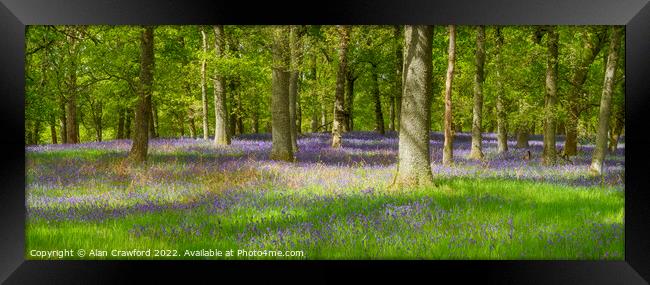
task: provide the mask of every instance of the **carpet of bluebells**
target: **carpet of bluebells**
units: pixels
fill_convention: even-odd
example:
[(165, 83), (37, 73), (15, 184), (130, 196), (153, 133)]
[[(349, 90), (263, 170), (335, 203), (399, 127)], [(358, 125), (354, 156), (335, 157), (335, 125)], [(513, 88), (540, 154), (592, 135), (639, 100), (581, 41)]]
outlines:
[[(230, 146), (218, 147), (203, 139), (155, 139), (150, 142), (148, 163), (141, 165), (130, 164), (125, 158), (132, 142), (125, 140), (69, 145), (26, 146), (26, 205), (27, 209), (26, 250), (85, 249), (113, 250), (178, 249), (180, 259), (198, 258), (181, 255), (185, 250), (216, 249), (223, 250), (303, 250), (303, 257), (233, 257), (263, 259), (605, 259), (623, 260), (624, 256), (624, 142), (605, 160), (605, 176), (590, 176), (588, 169), (593, 145), (581, 145), (577, 156), (553, 166), (541, 165), (542, 137), (532, 135), (529, 149), (517, 149), (512, 139), (507, 153), (497, 155), (495, 134), (484, 134), (485, 161), (466, 160), (470, 147), (470, 134), (458, 133), (454, 143), (454, 166), (442, 166), (442, 134), (431, 134), (431, 159), (435, 185), (405, 189), (390, 188), (396, 169), (398, 141), (396, 133), (351, 132), (343, 135), (343, 148), (329, 148), (331, 137), (326, 132), (300, 135), (295, 163), (269, 161), (271, 138), (269, 134), (242, 135), (234, 138)], [(521, 159), (526, 150), (531, 150), (533, 160)], [(558, 150), (564, 145), (560, 136)]]

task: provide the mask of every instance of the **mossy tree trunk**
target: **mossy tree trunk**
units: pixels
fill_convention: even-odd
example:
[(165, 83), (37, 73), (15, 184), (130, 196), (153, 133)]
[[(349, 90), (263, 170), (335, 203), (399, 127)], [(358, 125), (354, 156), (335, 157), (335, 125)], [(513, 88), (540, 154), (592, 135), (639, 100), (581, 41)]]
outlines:
[(293, 149), (291, 141), (290, 126), (291, 124), (289, 110), (289, 94), (290, 60), (288, 42), (289, 27), (284, 26), (273, 27), (273, 39), (272, 52), (273, 56), (272, 77), (271, 113), (272, 131), (272, 146), (270, 158), (274, 160), (293, 161)]

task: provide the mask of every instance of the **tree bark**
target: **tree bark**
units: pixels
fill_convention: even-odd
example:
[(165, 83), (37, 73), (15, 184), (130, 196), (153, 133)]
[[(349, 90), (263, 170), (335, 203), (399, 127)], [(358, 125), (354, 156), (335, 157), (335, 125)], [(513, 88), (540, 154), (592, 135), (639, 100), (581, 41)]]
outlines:
[(443, 165), (449, 165), (453, 164), (453, 140), (452, 125), (453, 121), (452, 114), (452, 86), (454, 73), (455, 59), (455, 25), (449, 25), (449, 37), (448, 60), (448, 67), (446, 76), (445, 91), (445, 103), (444, 126)]
[(291, 124), (289, 110), (289, 73), (290, 65), (288, 41), (288, 28), (284, 26), (273, 27), (273, 39), (272, 52), (273, 56), (272, 79), (271, 114), (272, 128), (272, 147), (270, 155), (270, 159), (294, 162), (293, 149), (291, 141), (290, 126)]
[(56, 122), (54, 115), (53, 115), (51, 116), (50, 117), (50, 123), (49, 121), (51, 136), (52, 144), (56, 144), (58, 143), (57, 139)]
[(124, 125), (125, 121), (124, 114), (125, 112), (123, 108), (119, 106), (118, 111), (118, 124), (116, 136), (116, 139), (123, 139), (124, 137)]
[[(226, 107), (225, 88), (224, 80), (218, 69), (215, 69), (214, 80), (213, 78), (214, 90), (215, 122), (215, 133), (214, 144), (219, 145), (230, 145), (231, 142), (228, 130), (228, 115)], [(220, 59), (223, 55), (225, 48), (225, 38), (224, 30), (222, 25), (216, 25), (213, 27), (215, 36), (215, 55)]]
[(520, 128), (517, 132), (517, 143), (516, 147), (519, 148), (528, 148), (529, 146), (529, 135), (528, 131), (524, 128)]
[(207, 36), (203, 27), (201, 25), (200, 30), (202, 40), (202, 44), (203, 56), (201, 62), (201, 83), (202, 105), (202, 111), (203, 133), (203, 138), (208, 141), (209, 137), (208, 109), (206, 74), (207, 60), (206, 56), (208, 51)]
[(496, 66), (497, 98), (496, 97), (497, 119), (497, 137), (498, 153), (503, 153), (508, 151), (507, 136), (507, 116), (505, 102), (504, 77), (503, 79), (501, 71), (505, 66), (503, 62), (502, 52), (504, 41), (501, 31), (501, 27), (496, 27), (496, 34), (497, 38), (496, 45), (496, 59), (495, 57)]
[(377, 65), (373, 64), (371, 69), (372, 75), (372, 92), (374, 104), (375, 114), (375, 131), (382, 135), (385, 134), (383, 114), (382, 110), (380, 92), (379, 87), (378, 76)]
[(619, 55), (618, 53), (622, 31), (622, 27), (618, 26), (612, 26), (610, 29), (610, 36), (609, 53), (608, 55), (601, 99), (598, 123), (598, 129), (594, 151), (590, 168), (590, 173), (597, 175), (603, 175), (603, 163), (607, 150), (607, 133), (609, 126), (609, 119), (611, 111), (611, 102), (617, 63)]
[(557, 86), (558, 56), (558, 39), (559, 37), (555, 27), (548, 27), (547, 36), (547, 63), (545, 87), (546, 92), (545, 96), (544, 119), (544, 132), (543, 139), (544, 143), (543, 152), (543, 163), (546, 165), (553, 165), (556, 161), (556, 116)]
[(125, 128), (125, 136), (124, 138), (128, 139), (132, 139), (131, 134), (131, 127), (132, 113), (131, 109), (126, 109)]
[(587, 39), (584, 48), (582, 51), (579, 63), (573, 71), (573, 75), (570, 81), (570, 88), (568, 96), (568, 115), (566, 125), (566, 135), (564, 151), (564, 155), (572, 156), (577, 154), (577, 127), (581, 111), (580, 100), (582, 96), (583, 86), (586, 81), (590, 65), (592, 64), (603, 45), (600, 36), (586, 34)]
[(77, 110), (77, 77), (76, 73), (77, 69), (78, 36), (77, 28), (71, 27), (66, 29), (68, 34), (67, 39), (69, 44), (70, 62), (70, 67), (67, 79), (67, 88), (68, 94), (66, 100), (66, 142), (68, 143), (75, 144), (79, 142), (79, 130)]
[(350, 30), (350, 26), (341, 26), (339, 29), (340, 36), (339, 51), (338, 58), (339, 56), (339, 62), (336, 83), (332, 132), (332, 147), (337, 148), (341, 147), (341, 138), (346, 118), (344, 106), (345, 79), (347, 68), (347, 52)]
[(402, 110), (399, 137), (399, 150), (398, 175), (397, 180), (400, 184), (413, 185), (430, 184), (433, 180), (430, 164), (430, 156), (429, 131), (431, 115), (432, 45), (433, 30), (432, 26), (406, 26), (404, 34), (405, 41), (404, 46), (407, 51), (403, 68), (404, 80), (404, 88), (402, 96)]
[(357, 77), (352, 75), (352, 73), (348, 71), (346, 81), (346, 98), (347, 104), (346, 102), (347, 114), (347, 131), (351, 131), (354, 130), (354, 85)]
[(61, 126), (61, 139), (63, 144), (67, 144), (67, 122), (66, 109), (66, 105), (63, 99), (62, 98), (60, 105), (61, 114), (60, 118)]
[(296, 124), (297, 120), (297, 106), (298, 90), (299, 76), (301, 52), (302, 46), (300, 42), (299, 27), (294, 25), (290, 27), (290, 61), (291, 66), (289, 88), (289, 103), (290, 123), (290, 130), (292, 147), (294, 152), (298, 152), (297, 139), (297, 128)]
[(153, 80), (154, 60), (154, 39), (153, 35), (154, 27), (150, 26), (146, 26), (142, 32), (140, 44), (141, 48), (140, 53), (140, 72), (139, 99), (137, 108), (135, 114), (135, 127), (132, 146), (129, 155), (130, 159), (136, 162), (143, 162), (147, 160), (148, 144), (149, 138), (147, 133), (151, 109), (151, 101)]
[(403, 58), (404, 57), (403, 50), (403, 41), (401, 41), (401, 36), (402, 26), (394, 26), (394, 36), (396, 41), (395, 58), (396, 63), (395, 68), (395, 77), (394, 81), (395, 95), (394, 102), (395, 100), (395, 130), (399, 131), (399, 125), (401, 121), (400, 115), (401, 117), (402, 91), (402, 80)]
[(474, 80), (473, 114), (472, 127), (472, 134), (471, 149), (469, 157), (471, 159), (483, 160), (484, 156), (482, 149), (482, 119), (483, 97), (484, 68), (485, 56), (485, 50), (484, 46), (485, 40), (485, 26), (477, 26), (476, 49), (475, 61), (476, 69)]

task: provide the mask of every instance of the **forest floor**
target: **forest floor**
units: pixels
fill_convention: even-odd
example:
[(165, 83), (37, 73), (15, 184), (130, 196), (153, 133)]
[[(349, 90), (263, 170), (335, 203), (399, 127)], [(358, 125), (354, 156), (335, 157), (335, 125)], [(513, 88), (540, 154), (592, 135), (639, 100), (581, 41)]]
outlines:
[[(190, 139), (155, 139), (150, 142), (149, 162), (137, 167), (125, 161), (131, 141), (121, 140), (73, 145), (46, 145), (26, 147), (26, 259), (40, 259), (32, 250), (106, 250), (107, 256), (72, 256), (65, 259), (452, 259), (624, 259), (624, 143), (605, 160), (605, 177), (594, 177), (587, 174), (593, 145), (582, 145), (572, 164), (564, 162), (549, 167), (541, 165), (542, 137), (532, 136), (530, 144), (533, 160), (522, 160), (524, 150), (514, 148), (514, 141), (509, 142), (511, 150), (501, 155), (496, 154), (495, 134), (484, 134), (485, 162), (468, 161), (470, 134), (459, 133), (454, 143), (455, 166), (441, 166), (442, 135), (432, 133), (432, 167), (437, 186), (392, 191), (388, 189), (395, 175), (397, 155), (397, 138), (395, 132), (382, 136), (369, 132), (351, 132), (344, 135), (342, 149), (329, 148), (331, 136), (322, 132), (300, 136), (296, 164), (268, 160), (271, 144), (269, 134), (236, 136), (229, 147), (214, 147), (210, 141)], [(239, 250), (303, 251), (304, 256), (286, 257), (260, 256), (237, 256)], [(234, 250), (234, 257), (201, 257), (186, 255), (186, 250)], [(151, 250), (152, 256), (115, 257), (112, 250)], [(170, 250), (161, 252), (177, 256), (154, 256), (156, 250)]]

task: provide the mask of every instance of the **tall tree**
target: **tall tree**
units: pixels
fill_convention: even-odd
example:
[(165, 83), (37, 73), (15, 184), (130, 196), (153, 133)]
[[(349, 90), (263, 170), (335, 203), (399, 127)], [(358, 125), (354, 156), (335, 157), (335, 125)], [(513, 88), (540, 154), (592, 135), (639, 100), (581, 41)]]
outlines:
[(471, 149), (469, 157), (471, 159), (477, 159), (482, 160), (484, 156), (482, 149), (482, 119), (483, 97), (484, 68), (485, 56), (485, 26), (478, 26), (477, 29), (476, 45), (475, 64), (476, 71), (474, 78), (473, 118), (472, 123), (472, 134)]
[(201, 62), (201, 83), (202, 105), (203, 132), (203, 137), (205, 140), (209, 139), (208, 106), (207, 95), (206, 72), (207, 60), (206, 56), (208, 51), (207, 36), (203, 26), (201, 25), (200, 30), (202, 42), (202, 50), (203, 52)]
[(80, 27), (68, 26), (64, 29), (67, 39), (68, 45), (68, 53), (69, 63), (66, 86), (68, 93), (65, 99), (66, 105), (66, 143), (74, 144), (79, 142), (79, 127), (77, 109), (77, 105), (78, 85), (77, 80), (78, 58), (79, 49), (81, 38), (81, 34), (79, 31)]
[(290, 52), (288, 45), (289, 28), (285, 26), (278, 26), (273, 28), (273, 37), (272, 52), (273, 56), (272, 77), (271, 113), (272, 131), (272, 146), (270, 158), (275, 160), (294, 161), (293, 148), (291, 143), (289, 105), (289, 88)]
[(558, 44), (559, 36), (555, 27), (551, 26), (546, 27), (547, 41), (547, 62), (546, 69), (545, 92), (544, 116), (543, 155), (543, 163), (547, 165), (555, 164), (556, 160), (556, 115), (557, 89), (558, 55)]
[(452, 125), (453, 121), (452, 114), (452, 86), (454, 73), (455, 59), (455, 42), (456, 30), (454, 25), (449, 25), (449, 37), (448, 60), (448, 66), (446, 75), (445, 92), (445, 96), (444, 100), (445, 104), (444, 123), (444, 133), (443, 156), (443, 165), (451, 165), (453, 162), (453, 140)]
[(378, 72), (378, 64), (374, 63), (371, 63), (372, 88), (372, 93), (374, 105), (375, 115), (375, 126), (374, 130), (381, 134), (385, 134), (384, 121), (381, 103), (381, 96), (379, 87)]
[(290, 121), (292, 122), (290, 125), (290, 130), (292, 147), (294, 152), (298, 151), (297, 140), (297, 133), (298, 133), (296, 124), (297, 120), (297, 113), (298, 89), (300, 66), (300, 61), (302, 56), (301, 31), (299, 26), (294, 25), (290, 27), (290, 54), (291, 58), (290, 61), (291, 66), (289, 88), (289, 105)]
[(345, 103), (346, 109), (346, 116), (347, 122), (346, 131), (352, 131), (354, 128), (354, 86), (355, 82), (358, 78), (358, 75), (355, 75), (352, 71), (348, 69), (346, 76), (346, 88), (345, 95), (346, 105)]
[(497, 125), (497, 137), (498, 153), (503, 153), (508, 150), (507, 137), (507, 117), (505, 105), (505, 98), (504, 81), (505, 79), (502, 75), (502, 70), (505, 66), (503, 62), (503, 55), (502, 57), (504, 40), (501, 30), (501, 27), (497, 26), (496, 29), (496, 49), (495, 62), (496, 66), (495, 70), (497, 90), (496, 91)]
[(566, 138), (564, 150), (564, 155), (572, 156), (577, 154), (577, 126), (581, 111), (584, 109), (581, 105), (581, 95), (583, 91), (583, 86), (586, 81), (590, 65), (592, 64), (604, 43), (603, 32), (595, 33), (586, 28), (582, 28), (586, 30), (583, 35), (584, 39), (584, 47), (578, 49), (580, 52), (578, 62), (574, 68), (570, 83), (570, 90), (568, 96), (569, 113), (567, 118), (566, 127)]
[(403, 41), (401, 41), (401, 36), (402, 26), (394, 26), (395, 48), (395, 75), (393, 89), (394, 87), (394, 103), (393, 101), (395, 112), (394, 110), (395, 117), (391, 116), (391, 121), (395, 121), (393, 126), (390, 130), (399, 130), (399, 126), (401, 110), (402, 82), (403, 54)]
[(620, 54), (618, 54), (623, 28), (619, 26), (611, 26), (609, 34), (609, 49), (606, 67), (606, 71), (603, 84), (598, 121), (597, 137), (591, 164), (590, 167), (590, 172), (596, 175), (602, 175), (603, 171), (603, 163), (607, 150), (607, 133), (609, 126), (609, 122), (611, 110), (612, 93), (614, 84), (614, 80), (616, 72), (617, 62)]
[(147, 158), (149, 136), (148, 135), (148, 127), (151, 109), (151, 101), (153, 81), (154, 59), (154, 37), (153, 35), (154, 27), (150, 26), (145, 26), (141, 34), (140, 44), (141, 48), (140, 55), (140, 70), (139, 99), (135, 114), (135, 131), (132, 146), (129, 155), (130, 159), (136, 162), (144, 162)]
[(431, 110), (432, 48), (433, 28), (429, 26), (406, 26), (404, 34), (404, 44), (406, 51), (403, 69), (404, 87), (402, 97), (402, 103), (399, 142), (398, 180), (400, 184), (419, 185), (431, 183), (433, 179), (430, 164), (429, 128), (431, 117)]
[[(215, 133), (214, 144), (219, 145), (230, 145), (231, 142), (228, 129), (228, 115), (226, 105), (225, 83), (223, 76), (217, 67), (213, 78), (214, 92), (215, 120)], [(225, 37), (224, 30), (222, 25), (215, 25), (213, 28), (215, 36), (215, 53), (217, 60), (223, 57), (225, 50)]]
[(350, 26), (341, 26), (339, 28), (340, 40), (338, 57), (339, 55), (339, 61), (337, 74), (334, 107), (334, 116), (332, 128), (332, 147), (336, 148), (341, 147), (341, 134), (343, 130), (343, 126), (346, 117), (344, 107), (345, 85), (347, 58), (347, 53), (350, 31)]

